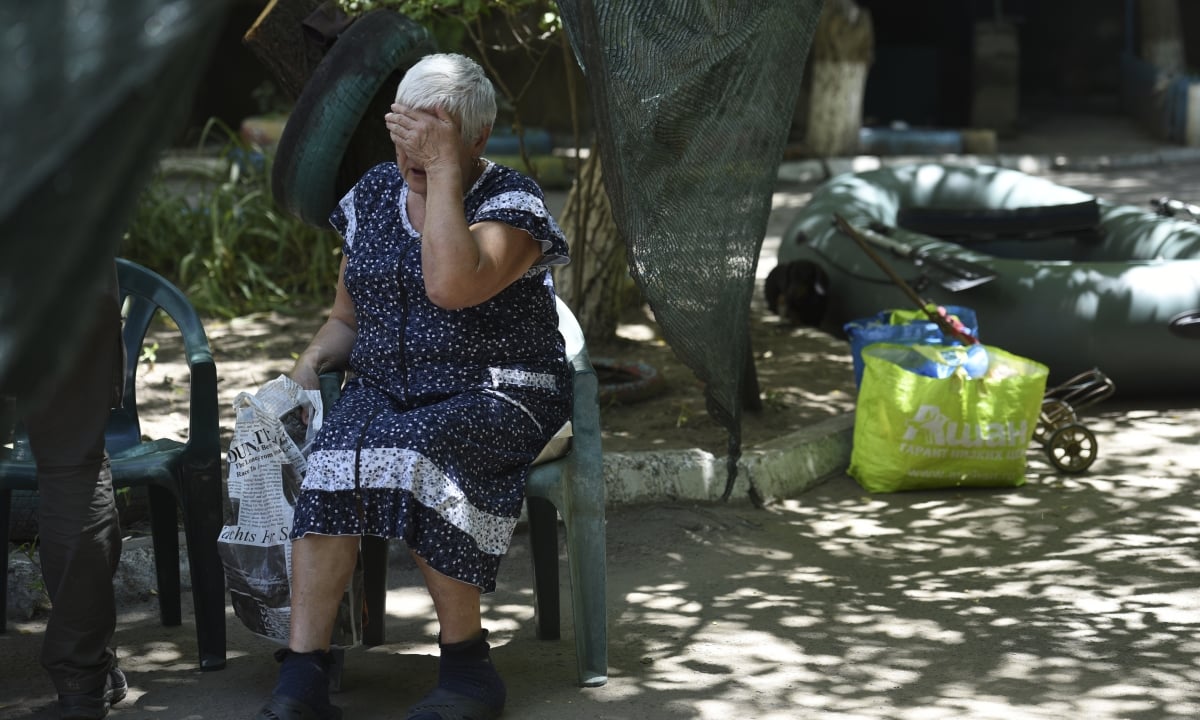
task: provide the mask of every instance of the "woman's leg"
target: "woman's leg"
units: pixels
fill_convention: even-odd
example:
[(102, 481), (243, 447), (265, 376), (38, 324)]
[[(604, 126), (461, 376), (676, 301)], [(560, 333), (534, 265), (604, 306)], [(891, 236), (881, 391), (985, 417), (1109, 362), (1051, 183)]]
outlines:
[(434, 605), (440, 627), (440, 643), (451, 644), (478, 637), (481, 633), (481, 592), (478, 587), (449, 577), (431, 568), (424, 559), (413, 553), (412, 556), (420, 569)]
[(315, 716), (324, 719), (341, 719), (341, 711), (329, 703), (329, 674), (332, 658), (329, 648), (338, 607), (356, 564), (359, 536), (332, 536), (309, 534), (292, 542), (292, 585), (289, 647), (275, 654), (281, 663), (278, 681), (272, 697), (256, 716), (254, 720), (278, 720), (286, 718)]
[(309, 534), (292, 542), (292, 580), (290, 649), (294, 652), (302, 653), (329, 649), (338, 607), (356, 564), (360, 538), (356, 536), (332, 536)]
[(440, 653), (438, 687), (409, 711), (408, 720), (437, 720), (447, 713), (459, 713), (482, 719), (498, 717), (506, 703), (506, 687), (492, 663), (486, 631), (481, 628), (480, 588), (444, 575), (430, 567), (426, 561), (414, 553), (413, 557), (421, 571), (434, 604), (440, 627), (439, 640)]

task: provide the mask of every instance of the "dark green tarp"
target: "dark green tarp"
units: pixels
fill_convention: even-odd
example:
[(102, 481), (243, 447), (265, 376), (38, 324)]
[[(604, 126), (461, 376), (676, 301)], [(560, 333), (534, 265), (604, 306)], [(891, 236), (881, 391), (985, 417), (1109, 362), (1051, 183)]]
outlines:
[(44, 383), (57, 371), (79, 331), (80, 304), (112, 270), (111, 261), (142, 184), (186, 112), (227, 6), (223, 0), (124, 0), (117, 2), (50, 0), (0, 2), (0, 214), (0, 391), (24, 403), (35, 402)]

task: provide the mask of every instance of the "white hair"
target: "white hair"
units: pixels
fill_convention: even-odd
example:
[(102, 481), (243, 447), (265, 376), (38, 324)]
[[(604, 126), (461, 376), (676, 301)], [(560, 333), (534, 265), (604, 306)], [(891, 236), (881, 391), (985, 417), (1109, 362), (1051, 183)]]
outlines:
[(422, 110), (427, 110), (440, 106), (460, 122), (463, 140), (472, 144), (494, 123), (497, 111), (494, 87), (480, 66), (473, 60), (461, 54), (440, 53), (424, 56), (406, 72), (397, 89), (396, 103)]

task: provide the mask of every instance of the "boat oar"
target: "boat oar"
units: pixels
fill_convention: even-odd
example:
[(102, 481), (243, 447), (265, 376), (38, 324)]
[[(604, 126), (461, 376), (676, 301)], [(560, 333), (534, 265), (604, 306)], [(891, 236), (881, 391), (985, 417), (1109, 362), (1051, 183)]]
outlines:
[(934, 305), (921, 297), (890, 267), (886, 261), (873, 250), (861, 231), (836, 212), (833, 217), (835, 225), (840, 231), (850, 237), (889, 277), (948, 337), (952, 337), (967, 345), (977, 344), (979, 340), (966, 331), (962, 323), (950, 319), (940, 308), (936, 309)]
[(918, 249), (887, 236), (893, 228), (879, 223), (872, 223), (869, 228), (861, 228), (860, 233), (863, 238), (876, 246), (890, 251), (893, 255), (907, 260), (921, 268), (923, 275), (950, 292), (959, 292), (989, 282), (997, 277), (997, 273), (987, 267), (956, 257), (935, 254), (924, 249)]

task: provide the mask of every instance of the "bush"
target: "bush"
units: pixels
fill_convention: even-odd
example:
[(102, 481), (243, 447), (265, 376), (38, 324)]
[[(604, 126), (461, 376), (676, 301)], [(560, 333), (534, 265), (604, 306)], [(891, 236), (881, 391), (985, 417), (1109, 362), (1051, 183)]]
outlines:
[(271, 155), (247, 143), (218, 121), (208, 122), (200, 146), (209, 147), (214, 136), (222, 143), (216, 153), (201, 153), (192, 159), (163, 164), (142, 193), (119, 254), (154, 270), (182, 289), (201, 313), (230, 317), (295, 305), (328, 305), (332, 299), (341, 257), (341, 240), (332, 229), (318, 229), (286, 213), (275, 203), (270, 190)]

